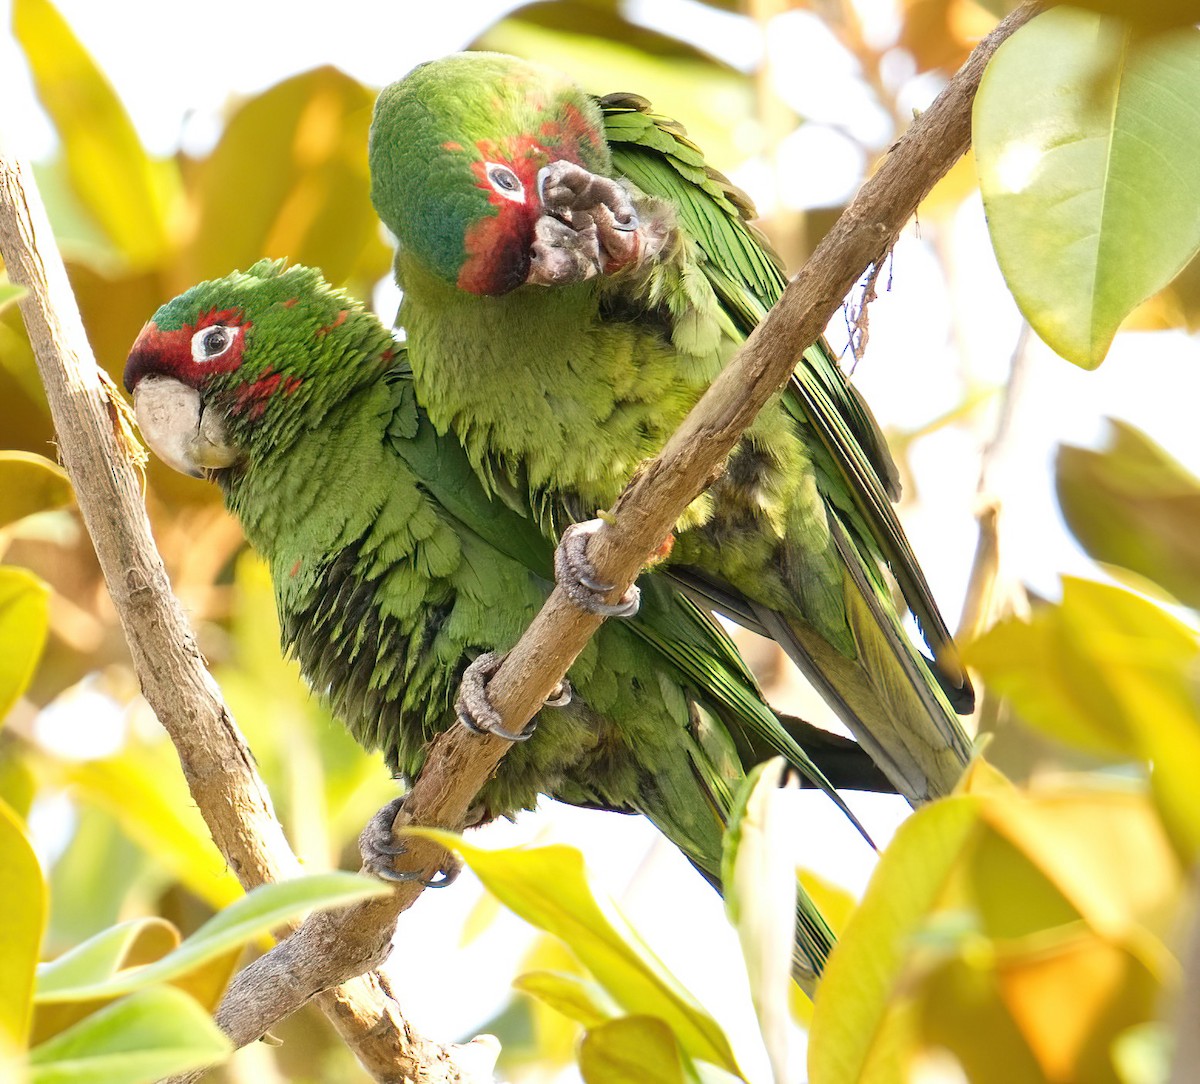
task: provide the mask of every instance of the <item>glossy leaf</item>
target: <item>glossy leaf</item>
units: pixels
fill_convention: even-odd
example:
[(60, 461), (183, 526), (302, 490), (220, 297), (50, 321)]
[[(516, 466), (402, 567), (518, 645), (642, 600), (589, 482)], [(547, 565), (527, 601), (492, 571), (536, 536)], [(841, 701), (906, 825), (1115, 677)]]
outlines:
[(627, 1016), (603, 1024), (588, 1031), (581, 1044), (579, 1054), (579, 1068), (585, 1084), (685, 1084), (689, 1079), (684, 1070), (681, 1053), (675, 1037), (665, 1023), (650, 1016)]
[(533, 925), (560, 938), (590, 971), (597, 981), (623, 1010), (634, 1015), (652, 1015), (666, 1022), (688, 1054), (737, 1073), (733, 1052), (721, 1028), (689, 995), (612, 908), (595, 899), (588, 883), (579, 851), (559, 845), (489, 851), (478, 848), (449, 833), (421, 829), (411, 831), (459, 852), (484, 885), (512, 910)]
[(22, 569), (11, 567), (0, 567), (0, 723), (27, 688), (42, 651), (48, 628), (48, 605), (49, 589), (38, 577)]
[(912, 944), (954, 874), (967, 843), (978, 830), (980, 798), (949, 798), (921, 809), (902, 824), (881, 859), (866, 893), (831, 956), (816, 997), (809, 1046), (809, 1071), (811, 1079), (827, 1084), (870, 1084), (905, 1080), (905, 1058), (910, 1046), (912, 1021), (901, 1006), (892, 1004)]
[(987, 68), (975, 101), (973, 141), (990, 232), (1000, 266), (1022, 312), (1039, 335), (1062, 356), (1088, 369), (1100, 364), (1122, 319), (1180, 272), (1200, 246), (1200, 66), (1200, 31), (1189, 29), (1139, 36), (1129, 24), (1064, 6), (1044, 13), (1004, 42)]
[(1152, 766), (1151, 788), (1172, 839), (1183, 855), (1194, 855), (1200, 846), (1200, 798), (1194, 782), (1200, 772), (1200, 712), (1194, 682), (1200, 659), (1200, 644), (1192, 630), (1149, 601), (1115, 587), (1065, 577), (1062, 604), (1041, 606), (1028, 623), (1012, 619), (1001, 623), (965, 651), (968, 663), (979, 668), (990, 688), (1007, 697), (1023, 720), (1061, 740), (1101, 755), (1136, 760)]
[(32, 1050), (30, 1084), (146, 1084), (166, 1077), (223, 1061), (233, 1049), (230, 1042), (204, 1010), (185, 994), (168, 986), (139, 992), (101, 1010)]
[(0, 528), (29, 515), (61, 507), (69, 503), (73, 497), (71, 486), (64, 470), (44, 457), (29, 452), (5, 451), (0, 453)]
[(261, 886), (217, 914), (167, 956), (143, 967), (120, 972), (105, 978), (85, 980), (69, 971), (65, 975), (52, 973), (40, 976), (36, 996), (38, 1002), (72, 1001), (117, 996), (183, 975), (202, 964), (272, 929), (285, 920), (310, 909), (342, 907), (366, 898), (388, 894), (388, 886), (354, 874), (332, 872)]
[(0, 909), (0, 1056), (6, 1046), (21, 1048), (25, 1043), (30, 1024), (35, 970), (46, 920), (46, 891), (39, 863), (17, 817), (5, 803), (0, 802), (0, 885), (4, 886), (4, 902)]
[(1142, 432), (1116, 419), (1110, 419), (1108, 446), (1100, 451), (1068, 446), (1059, 447), (1056, 464), (1056, 483), (1060, 506), (1068, 525), (1085, 550), (1097, 561), (1125, 568), (1162, 586), (1181, 602), (1200, 610), (1200, 481)]
[(13, 0), (13, 28), (28, 60), (40, 101), (53, 120), (60, 138), (73, 191), (116, 249), (135, 266), (157, 262), (168, 249), (167, 184), (168, 170), (151, 162), (121, 101), (60, 13), (46, 0)]
[(792, 837), (794, 822), (781, 807), (787, 798), (779, 786), (783, 768), (783, 758), (774, 758), (755, 767), (744, 782), (726, 834), (722, 867), (726, 912), (737, 930), (749, 979), (751, 995), (776, 1082), (780, 1084), (788, 1079), (790, 1020), (791, 958), (795, 935), (796, 874)]

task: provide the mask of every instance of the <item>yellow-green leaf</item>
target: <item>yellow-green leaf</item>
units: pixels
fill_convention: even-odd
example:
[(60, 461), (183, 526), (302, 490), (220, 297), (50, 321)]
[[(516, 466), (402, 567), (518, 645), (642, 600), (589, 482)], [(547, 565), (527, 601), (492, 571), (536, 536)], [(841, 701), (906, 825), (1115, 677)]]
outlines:
[(40, 1003), (87, 1000), (103, 997), (116, 997), (152, 984), (174, 979), (272, 929), (285, 920), (307, 910), (343, 907), (363, 899), (387, 894), (390, 890), (386, 885), (355, 874), (332, 872), (307, 876), (259, 887), (214, 916), (173, 951), (153, 963), (119, 972), (104, 978), (90, 978), (76, 974), (72, 968), (58, 974), (52, 970), (39, 976), (36, 999)]
[(869, 1084), (904, 1081), (912, 1021), (900, 1005), (895, 1005), (900, 977), (916, 936), (937, 903), (979, 823), (980, 799), (960, 797), (939, 801), (916, 812), (900, 828), (882, 856), (866, 892), (831, 957), (816, 996), (809, 1045), (810, 1079), (826, 1084)]
[(231, 1043), (202, 1008), (188, 996), (169, 986), (136, 993), (99, 1011), (32, 1050), (30, 1084), (146, 1084), (170, 1076), (223, 1061), (233, 1049)]
[(119, 252), (135, 265), (156, 264), (168, 247), (166, 176), (148, 157), (126, 111), (112, 87), (60, 13), (46, 0), (13, 0), (13, 27), (28, 60), (39, 98), (53, 120), (61, 140), (73, 192)]
[(46, 890), (38, 861), (18, 819), (5, 803), (0, 802), (0, 885), (4, 885), (4, 902), (0, 909), (0, 1056), (6, 1047), (22, 1048), (25, 1044), (31, 1018), (34, 978), (46, 916)]
[(588, 1028), (593, 1028), (618, 1015), (620, 1010), (600, 986), (591, 981), (575, 975), (543, 971), (521, 974), (513, 982), (514, 988), (530, 995), (564, 1015)]
[(579, 1055), (580, 1072), (586, 1084), (686, 1084), (688, 1078), (685, 1074), (681, 1051), (670, 1028), (660, 1020), (649, 1016), (626, 1016), (588, 1030), (581, 1044)]
[(330, 66), (288, 78), (242, 105), (229, 121), (214, 152), (200, 167), (195, 186), (198, 219), (195, 238), (185, 258), (186, 287), (196, 280), (227, 274), (232, 267), (245, 268), (262, 256), (281, 257), (319, 267), (331, 281), (340, 284), (351, 280), (364, 291), (389, 270), (390, 258), (369, 200), (367, 137), (375, 92)]
[(48, 588), (38, 577), (22, 569), (11, 567), (0, 567), (0, 723), (27, 687), (42, 651), (48, 628)]
[(61, 507), (69, 503), (74, 496), (66, 473), (58, 465), (43, 457), (32, 453), (16, 451), (2, 451), (0, 455), (0, 528), (29, 515)]
[(656, 1016), (666, 1023), (689, 1055), (738, 1073), (730, 1043), (714, 1019), (689, 995), (613, 909), (597, 900), (588, 885), (581, 854), (573, 848), (557, 845), (490, 851), (473, 846), (454, 834), (421, 829), (411, 831), (459, 852), (489, 890), (526, 921), (562, 939), (620, 1007), (631, 1014)]
[(1101, 451), (1061, 445), (1056, 462), (1056, 485), (1063, 517), (1082, 546), (1095, 560), (1125, 568), (1160, 585), (1181, 602), (1200, 610), (1200, 481), (1141, 431), (1116, 419), (1111, 419), (1108, 446)]
[(139, 963), (147, 962), (145, 950), (138, 947), (152, 940), (159, 950), (151, 959), (158, 959), (178, 946), (180, 939), (178, 930), (166, 920), (154, 916), (129, 921), (106, 929), (38, 968), (38, 982), (65, 987), (91, 985), (104, 981), (123, 968), (129, 966), (133, 955)]
[(973, 141), (989, 228), (999, 264), (1023, 314), (1041, 337), (1063, 357), (1088, 369), (1100, 365), (1122, 320), (1142, 301), (1168, 284), (1200, 247), (1200, 98), (1200, 32), (1190, 27), (1150, 35), (1137, 33), (1130, 23), (1060, 6), (1037, 17), (1001, 45), (986, 70), (974, 103)]
[(989, 686), (1008, 698), (1022, 719), (1061, 740), (1103, 755), (1139, 760), (1149, 766), (1152, 791), (1173, 841), (1185, 857), (1200, 850), (1200, 794), (1194, 784), (1200, 772), (1200, 711), (1194, 678), (1200, 665), (1200, 643), (1193, 631), (1150, 601), (1116, 587), (1064, 577), (1062, 604), (1040, 606), (1029, 623), (1011, 619), (1001, 623), (965, 650), (968, 662), (979, 668)]

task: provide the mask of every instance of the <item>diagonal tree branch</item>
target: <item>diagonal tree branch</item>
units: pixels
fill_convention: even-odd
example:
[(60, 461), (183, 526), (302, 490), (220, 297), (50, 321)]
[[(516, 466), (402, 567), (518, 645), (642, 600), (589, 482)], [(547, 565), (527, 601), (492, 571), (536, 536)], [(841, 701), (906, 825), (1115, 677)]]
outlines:
[[(125, 633), (143, 692), (176, 746), (189, 788), (222, 854), (245, 888), (298, 875), (301, 867), (287, 843), (250, 752), (203, 661), (155, 547), (130, 452), (135, 447), (125, 421), (126, 408), (93, 356), (31, 172), (0, 145), (0, 252), (11, 280), (28, 288), (20, 303), (54, 420), (60, 452)], [(453, 1051), (415, 1035), (402, 1018), (380, 975), (371, 973), (321, 995), (320, 1005), (375, 1079), (454, 1084), (472, 1079), (460, 1072)], [(372, 964), (384, 958), (390, 945), (391, 926), (375, 929)], [(362, 973), (367, 966), (346, 967), (335, 983)]]
[[(153, 548), (133, 473), (116, 441), (107, 390), (102, 388), (40, 206), (31, 225), (22, 172), (0, 154), (0, 246), (13, 279), (32, 289), (23, 306), (54, 412), (65, 461), (120, 613), (146, 694), (176, 742), (193, 792), (226, 858), (247, 884), (274, 877), (295, 867), (244, 744), (205, 671)], [(984, 40), (939, 97), (898, 142), (770, 313), (660, 454), (631, 482), (591, 546), (589, 557), (620, 596), (693, 498), (719, 475), (724, 459), (759, 410), (789, 378), (795, 359), (821, 332), (863, 272), (884, 257), (921, 200), (969, 146), (971, 103), (986, 63), (1000, 43), (1041, 9), (1027, 1)], [(378, 1080), (462, 1080), (450, 1055), (426, 1043), (406, 1065), (396, 1052), (407, 1032), (377, 975), (349, 983), (385, 956), (397, 918), (421, 890), (408, 883), (387, 897), (333, 914), (315, 914), (293, 935), (237, 975), (217, 1016), (237, 1045), (249, 1043), (315, 996)], [(509, 729), (518, 729), (534, 715), (600, 624), (556, 590), (489, 685), (490, 698)], [(455, 728), (437, 738), (406, 804), (405, 822), (460, 829), (475, 792), (492, 775), (509, 744)], [(416, 838), (408, 842), (411, 865), (432, 874), (444, 857), (436, 845)]]
[[(618, 585), (609, 598), (615, 601), (631, 583), (690, 502), (721, 473), (725, 458), (757, 413), (789, 379), (797, 356), (816, 340), (862, 273), (885, 256), (922, 199), (969, 147), (972, 102), (984, 68), (999, 44), (1041, 10), (1041, 3), (1027, 2), (1005, 19), (980, 45), (928, 110), (900, 138), (773, 309), (674, 434), (662, 452), (631, 481), (588, 548), (599, 577)], [(313, 915), (298, 933), (237, 975), (217, 1017), (237, 1044), (251, 1041), (340, 973), (338, 967), (362, 949), (365, 960), (375, 928), (391, 930), (396, 918), (421, 890), (412, 883), (398, 887), (392, 896), (337, 913)], [(510, 731), (519, 730), (533, 717), (602, 621), (580, 610), (557, 588), (489, 683), (489, 698)], [(474, 795), (495, 770), (510, 744), (455, 728), (437, 737), (396, 827), (413, 824), (460, 829)], [(407, 840), (411, 865), (431, 876), (444, 858), (439, 847), (422, 839)]]

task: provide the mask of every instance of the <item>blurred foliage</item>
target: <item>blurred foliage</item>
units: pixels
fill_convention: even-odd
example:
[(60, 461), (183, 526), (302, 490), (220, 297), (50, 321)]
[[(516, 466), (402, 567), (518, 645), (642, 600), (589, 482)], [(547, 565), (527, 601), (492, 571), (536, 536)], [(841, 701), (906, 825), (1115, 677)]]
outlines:
[[(1003, 622), (969, 650), (987, 685), (1072, 765), (1084, 751), (1103, 767), (1086, 778), (1044, 774), (1020, 790), (979, 761), (959, 796), (912, 816), (885, 852), (862, 904), (805, 873), (803, 882), (844, 937), (814, 1008), (791, 988), (791, 1018), (811, 1023), (810, 1072), (815, 1082), (909, 1080), (948, 1057), (974, 1081), (1162, 1081), (1169, 1058), (1181, 920), (1194, 905), (1181, 876), (1200, 843), (1200, 722), (1195, 621), (1116, 587), (1069, 580), (1061, 602)], [(241, 893), (192, 806), (173, 751), (139, 699), (126, 648), (62, 472), (43, 458), (54, 437), (11, 283), (0, 276), (0, 434), (0, 547), (0, 886), (0, 1066), (33, 1041), (37, 1080), (106, 1080), (147, 1079), (223, 1055), (205, 1019), (237, 961), (228, 940), (169, 985), (32, 1007), (36, 959), (76, 947), (109, 977), (172, 957)], [(13, 0), (14, 29), (60, 147), (36, 169), (98, 359), (116, 377), (130, 343), (157, 306), (197, 280), (270, 256), (305, 261), (364, 298), (387, 276), (390, 257), (369, 205), (365, 142), (374, 90), (327, 66), (231, 102), (212, 150), (159, 157), (146, 151), (113, 87), (48, 0)], [(1094, 365), (1119, 321), (1195, 252), (1197, 219), (1194, 116), (1156, 109), (1166, 140), (1121, 108), (1098, 124), (1094, 100), (1105, 87), (1068, 82), (1062, 56), (1097, 65), (1044, 21), (988, 79), (979, 164), (1003, 266), (1021, 303), (1051, 340), (1041, 313), (1066, 313), (1065, 354)], [(836, 109), (811, 119), (780, 92), (791, 59), (765, 47), (775, 19), (819, 19), (852, 71), (826, 97), (865, 95), (887, 121), (870, 139), (846, 130), (868, 173), (909, 121), (912, 81), (942, 82), (1010, 5), (1000, 0), (897, 0), (892, 38), (872, 37), (851, 0), (708, 1), (706, 14), (762, 36), (760, 65), (747, 73), (667, 30), (647, 28), (618, 0), (545, 0), (519, 7), (475, 35), (475, 45), (522, 53), (569, 71), (593, 91), (635, 90), (682, 119), (713, 162), (740, 178), (767, 175), (764, 228), (793, 265), (817, 243), (841, 207), (814, 207), (779, 170), (777, 143), (807, 129), (842, 130)], [(739, 1062), (724, 1027), (587, 888), (576, 854), (560, 847), (493, 855), (464, 846), (498, 897), (546, 930), (519, 963), (518, 995), (488, 1026), (505, 1044), (501, 1071), (510, 1081), (548, 1081), (575, 1062), (587, 1081), (693, 1081), (737, 1078)], [(151, 463), (145, 496), (171, 578), (253, 750), (296, 851), (316, 868), (354, 862), (360, 825), (395, 791), (376, 758), (362, 754), (280, 657), (269, 581), (210, 488)], [(1085, 550), (1132, 586), (1197, 607), (1197, 483), (1147, 437), (1119, 424), (1107, 450), (1062, 449), (1057, 477), (1063, 513)], [(791, 918), (782, 890), (756, 894), (754, 886), (791, 880), (772, 797), (759, 790), (731, 839), (731, 912), (750, 959), (751, 988), (778, 1076), (788, 1045), (775, 951)], [(1032, 235), (1027, 208), (997, 206), (1004, 154), (1029, 141), (1046, 103), (1030, 87), (1062, 80), (1060, 128), (1072, 141), (1111, 140), (1113, 156), (1066, 181), (1051, 154), (1024, 195), (1037, 213), (1079, 190), (1065, 226), (1101, 238), (1082, 275), (1037, 282), (1063, 237)], [(307, 1010), (278, 1028), (283, 1047), (247, 1049), (218, 1079), (363, 1080), (362, 1073), (320, 1015)], [(1194, 31), (1133, 45), (1118, 100), (1123, 107), (1144, 90), (1160, 103), (1175, 84), (1163, 56), (1194, 60)], [(1200, 326), (1200, 266), (1195, 262), (1130, 318), (1140, 327)], [(957, 164), (922, 207), (922, 225), (935, 235), (977, 191), (971, 158)], [(1190, 0), (1080, 0), (1080, 7), (1186, 25), (1195, 17)], [(499, 908), (480, 901), (463, 921), (464, 941), (488, 938)], [(1143, 207), (1095, 205), (1100, 189), (1156, 193)], [(987, 394), (974, 387), (939, 426), (977, 410)], [(1148, 137), (1158, 158), (1126, 152)], [(155, 1053), (131, 1068), (129, 1046)], [(1169, 178), (1158, 159), (1182, 163)]]
[(1097, 561), (1137, 574), (1138, 586), (1161, 586), (1179, 601), (1200, 611), (1200, 482), (1143, 432), (1119, 420), (1110, 419), (1109, 444), (1101, 451), (1067, 446), (1059, 448), (1056, 465), (1057, 492), (1064, 518), (1078, 540)]

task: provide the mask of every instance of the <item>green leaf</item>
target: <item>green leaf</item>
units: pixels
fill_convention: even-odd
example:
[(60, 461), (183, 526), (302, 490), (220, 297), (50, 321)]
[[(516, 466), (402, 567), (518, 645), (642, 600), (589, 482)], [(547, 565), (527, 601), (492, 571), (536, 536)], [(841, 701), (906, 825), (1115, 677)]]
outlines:
[(13, 27), (28, 60), (39, 98), (55, 124), (62, 143), (69, 176), (75, 194), (117, 250), (136, 266), (156, 264), (168, 248), (165, 178), (171, 175), (149, 160), (126, 111), (112, 87), (60, 13), (46, 0), (13, 0)]
[(186, 995), (168, 986), (139, 992), (97, 1012), (31, 1051), (30, 1084), (142, 1084), (224, 1061), (232, 1051), (232, 1044), (199, 1005)]
[(942, 895), (970, 839), (978, 829), (980, 799), (959, 797), (943, 800), (922, 808), (903, 823), (880, 860), (863, 899), (832, 954), (816, 996), (809, 1045), (809, 1073), (812, 1080), (828, 1084), (876, 1084), (881, 1081), (896, 1082), (906, 1079), (911, 1023), (896, 998), (898, 984), (913, 941)]
[(271, 930), (285, 920), (309, 909), (341, 907), (368, 898), (388, 894), (388, 886), (355, 874), (334, 872), (308, 876), (259, 887), (214, 916), (175, 950), (159, 960), (144, 967), (127, 970), (97, 981), (82, 981), (72, 968), (57, 974), (52, 970), (39, 976), (36, 999), (40, 1004), (113, 997), (182, 975), (229, 950)]
[(1059, 501), (1066, 523), (1086, 551), (1097, 561), (1127, 569), (1156, 583), (1181, 602), (1200, 610), (1200, 482), (1139, 429), (1111, 418), (1108, 447), (1101, 451), (1061, 445), (1056, 460), (1056, 482)]
[(46, 920), (46, 892), (40, 866), (19, 820), (7, 805), (0, 800), (0, 885), (4, 885), (4, 902), (0, 909), (0, 1057), (8, 1047), (24, 1048), (30, 1024), (35, 970)]
[(179, 944), (179, 935), (175, 927), (161, 918), (145, 917), (118, 924), (104, 930), (50, 962), (38, 966), (38, 983), (42, 988), (66, 988), (94, 985), (104, 981), (126, 966), (131, 952), (135, 950), (140, 940), (150, 937), (161, 940), (163, 932), (167, 934), (167, 949), (158, 955), (164, 955)]
[(487, 888), (512, 910), (533, 925), (562, 939), (620, 1007), (630, 1014), (655, 1016), (667, 1023), (688, 1055), (739, 1072), (730, 1044), (717, 1023), (690, 996), (613, 909), (597, 900), (588, 885), (581, 855), (576, 849), (559, 845), (489, 851), (473, 846), (452, 833), (410, 829), (413, 834), (432, 839), (460, 853)]
[(1015, 34), (997, 50), (985, 73), (975, 100), (973, 141), (990, 232), (999, 264), (1023, 314), (1041, 337), (1063, 357), (1088, 369), (1101, 364), (1120, 323), (1136, 305), (1171, 282), (1200, 245), (1200, 33), (1190, 28), (1143, 36), (1121, 21), (1066, 7), (1045, 12)]
[(692, 1074), (685, 1074), (681, 1052), (671, 1029), (662, 1021), (650, 1016), (625, 1016), (589, 1030), (582, 1041), (579, 1053), (579, 1068), (585, 1084), (686, 1084)]
[(66, 506), (73, 498), (73, 492), (68, 478), (64, 470), (49, 460), (33, 453), (17, 451), (2, 451), (0, 455), (0, 528), (32, 514)]
[(536, 998), (565, 1016), (589, 1028), (594, 1028), (618, 1015), (619, 1009), (598, 984), (574, 975), (557, 972), (535, 971), (519, 975), (513, 982), (514, 988)]
[(48, 628), (48, 588), (38, 577), (22, 569), (11, 567), (0, 567), (0, 722), (27, 688), (41, 654)]
[(1116, 587), (1064, 577), (1062, 604), (1040, 606), (1028, 623), (1012, 619), (998, 624), (964, 652), (967, 661), (981, 671), (988, 686), (1007, 698), (1023, 720), (1060, 740), (1104, 756), (1138, 760), (1149, 766), (1152, 792), (1173, 841), (1184, 857), (1195, 855), (1200, 848), (1200, 796), (1194, 781), (1200, 774), (1200, 713), (1194, 680), (1200, 669), (1200, 643), (1193, 631), (1150, 601)]
[(785, 761), (778, 756), (755, 767), (744, 781), (725, 838), (722, 872), (727, 914), (737, 931), (746, 965), (752, 999), (777, 1084), (788, 1080), (789, 1042), (792, 1026), (789, 1002), (792, 982), (790, 965), (795, 934), (796, 875), (792, 834), (795, 822), (780, 808), (786, 797), (779, 787)]

